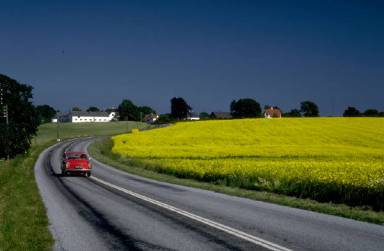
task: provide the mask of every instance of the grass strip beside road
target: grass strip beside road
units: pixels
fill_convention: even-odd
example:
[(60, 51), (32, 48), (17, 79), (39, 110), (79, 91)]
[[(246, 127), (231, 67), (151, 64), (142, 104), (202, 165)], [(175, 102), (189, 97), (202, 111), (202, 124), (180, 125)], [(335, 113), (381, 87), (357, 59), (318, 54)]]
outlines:
[(1, 197), (0, 202), (0, 250), (47, 250), (52, 246), (53, 240), (48, 230), (48, 220), (46, 216), (45, 209), (40, 197), (34, 175), (34, 165), (41, 151), (56, 141), (51, 141), (32, 148), (29, 153), (19, 156), (12, 160), (0, 162), (0, 193)]
[(92, 157), (104, 163), (129, 173), (165, 182), (181, 185), (204, 189), (222, 193), (261, 201), (269, 202), (286, 206), (308, 210), (358, 220), (378, 224), (384, 224), (384, 212), (379, 212), (364, 208), (356, 207), (351, 207), (343, 204), (323, 203), (308, 199), (302, 199), (268, 192), (256, 191), (244, 189), (206, 182), (203, 182), (191, 179), (184, 178), (180, 178), (167, 174), (161, 173), (135, 165), (135, 161), (128, 158), (124, 158), (119, 155), (112, 153), (112, 148), (113, 144), (112, 140), (108, 138), (108, 139), (99, 140), (91, 144), (88, 150)]
[[(14, 159), (7, 161), (0, 161), (0, 251), (7, 250), (49, 250), (52, 248), (53, 240), (48, 228), (49, 223), (46, 214), (45, 208), (42, 202), (34, 176), (34, 166), (37, 159), (41, 152), (56, 142), (57, 124), (45, 124), (39, 127), (38, 135), (33, 140), (33, 144), (28, 153), (18, 156)], [(133, 122), (115, 122), (111, 123), (83, 123), (79, 124), (67, 123), (59, 125), (61, 139), (66, 139), (83, 136), (113, 135), (128, 132), (135, 128), (143, 129), (148, 127), (146, 124)]]

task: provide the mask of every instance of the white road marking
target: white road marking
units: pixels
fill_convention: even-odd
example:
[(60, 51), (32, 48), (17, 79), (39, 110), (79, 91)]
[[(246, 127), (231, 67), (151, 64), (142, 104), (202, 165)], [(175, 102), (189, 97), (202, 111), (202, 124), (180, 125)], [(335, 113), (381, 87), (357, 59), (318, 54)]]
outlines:
[(254, 236), (233, 228), (227, 226), (205, 218), (199, 216), (180, 209), (159, 201), (150, 198), (139, 194), (121, 187), (115, 185), (92, 176), (90, 178), (97, 182), (112, 188), (130, 195), (134, 197), (150, 203), (160, 207), (176, 213), (189, 218), (227, 233), (265, 248), (274, 251), (291, 251), (291, 249), (286, 248), (277, 244), (273, 243), (258, 237)]

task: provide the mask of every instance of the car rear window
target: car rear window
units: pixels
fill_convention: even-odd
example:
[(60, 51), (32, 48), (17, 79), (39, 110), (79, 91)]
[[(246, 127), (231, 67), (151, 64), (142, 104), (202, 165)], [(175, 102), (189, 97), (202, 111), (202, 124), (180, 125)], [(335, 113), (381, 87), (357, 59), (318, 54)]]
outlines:
[(70, 153), (72, 154), (67, 154), (67, 158), (70, 159), (88, 159), (87, 155), (86, 154), (76, 153)]

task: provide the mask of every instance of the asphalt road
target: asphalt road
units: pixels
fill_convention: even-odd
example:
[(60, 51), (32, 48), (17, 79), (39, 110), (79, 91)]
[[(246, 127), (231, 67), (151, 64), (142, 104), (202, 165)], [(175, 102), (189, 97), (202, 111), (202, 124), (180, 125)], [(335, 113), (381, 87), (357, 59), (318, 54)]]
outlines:
[(359, 250), (384, 250), (384, 227), (328, 215), (230, 196), (208, 191), (160, 182), (128, 174), (93, 160), (93, 173), (92, 178), (60, 176), (60, 158), (64, 150), (84, 151), (92, 139), (78, 139), (71, 141), (63, 142), (47, 149), (40, 156), (35, 166), (35, 176), (48, 213), (51, 231), (55, 239), (55, 250)]

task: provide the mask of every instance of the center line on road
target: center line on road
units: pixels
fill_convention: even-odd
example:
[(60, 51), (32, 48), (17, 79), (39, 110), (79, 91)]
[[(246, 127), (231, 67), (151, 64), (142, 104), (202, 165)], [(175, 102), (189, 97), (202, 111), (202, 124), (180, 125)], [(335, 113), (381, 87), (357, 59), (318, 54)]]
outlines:
[(183, 216), (194, 220), (209, 226), (227, 233), (265, 248), (274, 251), (290, 251), (292, 250), (287, 248), (260, 238), (230, 227), (208, 219), (199, 216), (159, 201), (152, 199), (148, 197), (115, 185), (100, 179), (93, 176), (90, 178), (97, 182), (132, 196), (160, 207), (176, 213)]

